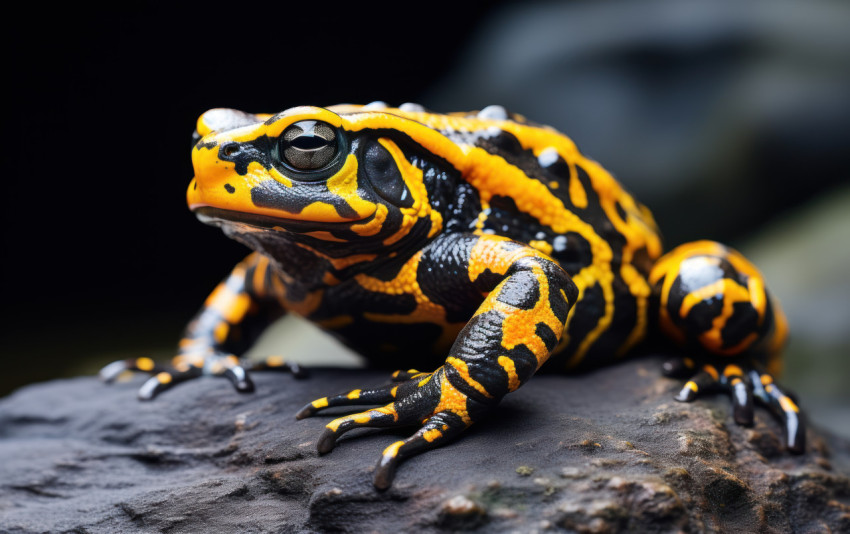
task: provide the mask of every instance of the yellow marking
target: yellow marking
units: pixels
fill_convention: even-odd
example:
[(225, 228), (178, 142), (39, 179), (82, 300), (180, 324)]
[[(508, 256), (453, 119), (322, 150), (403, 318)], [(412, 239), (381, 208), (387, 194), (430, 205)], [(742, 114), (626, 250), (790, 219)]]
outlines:
[(306, 232), (302, 235), (308, 236), (325, 241), (338, 242), (348, 242), (344, 239), (339, 239), (329, 232), (325, 231), (312, 231), (310, 232)]
[(565, 326), (555, 315), (551, 308), (549, 295), (550, 291), (549, 280), (540, 265), (534, 264), (531, 271), (537, 280), (540, 293), (539, 297), (533, 308), (529, 310), (522, 310), (501, 302), (496, 299), (509, 279), (503, 280), (488, 296), (476, 312), (476, 315), (489, 310), (496, 310), (505, 315), (502, 325), (502, 347), (506, 350), (510, 350), (519, 345), (524, 345), (536, 356), (538, 369), (548, 358), (550, 353), (544, 342), (536, 333), (536, 325), (540, 323), (545, 324), (559, 339), (563, 332)]
[(269, 175), (276, 181), (280, 183), (286, 187), (292, 187), (292, 183), (291, 180), (278, 171), (276, 168), (273, 167), (268, 170)]
[(210, 370), (211, 370), (212, 374), (217, 375), (221, 374), (224, 370), (225, 369), (223, 364), (219, 361), (215, 361), (211, 366)]
[(788, 412), (790, 411), (795, 412), (799, 412), (799, 409), (795, 403), (787, 396), (783, 396), (779, 398), (779, 402), (784, 412)]
[(438, 404), (434, 409), (433, 413), (436, 414), (445, 411), (450, 412), (460, 417), (466, 426), (469, 426), (472, 422), (467, 410), (467, 397), (453, 386), (444, 374), (440, 378), (440, 399)]
[(546, 241), (542, 240), (532, 240), (528, 242), (530, 246), (544, 253), (544, 254), (551, 255), (553, 248), (551, 244)]
[(571, 164), (570, 169), (569, 194), (571, 203), (576, 207), (583, 209), (587, 207), (588, 201), (586, 192), (578, 177), (577, 171)]
[(735, 386), (743, 382), (741, 378), (736, 376), (736, 377), (731, 380), (731, 385), (734, 386)]
[(378, 204), (375, 212), (375, 216), (369, 221), (364, 223), (354, 224), (351, 226), (351, 230), (362, 236), (372, 236), (378, 233), (382, 228), (388, 212), (386, 205)]
[(736, 376), (743, 376), (744, 374), (743, 370), (739, 366), (732, 364), (726, 366), (723, 373), (725, 377)]
[(437, 429), (431, 429), (423, 432), (422, 437), (430, 443), (439, 438), (443, 435), (441, 431)]
[(487, 391), (485, 387), (470, 376), (468, 366), (466, 362), (457, 358), (449, 356), (446, 361), (446, 364), (451, 365), (460, 375), (465, 382), (487, 398), (493, 398), (491, 394)]
[(435, 343), (435, 348), (448, 348), (455, 340), (464, 323), (447, 323), (445, 308), (431, 301), (423, 292), (418, 281), (418, 268), (422, 255), (421, 251), (413, 255), (399, 271), (394, 279), (386, 281), (364, 274), (358, 274), (354, 278), (359, 285), (368, 291), (393, 295), (412, 295), (417, 305), (412, 312), (406, 315), (369, 312), (364, 313), (363, 317), (370, 321), (386, 323), (407, 324), (425, 323), (438, 325), (442, 327), (442, 332), (439, 339)]
[(238, 366), (240, 363), (239, 359), (234, 355), (228, 355), (225, 359), (226, 364), (229, 366)]
[(156, 375), (157, 380), (161, 384), (169, 384), (173, 379), (172, 375), (166, 372), (161, 372)]
[(230, 326), (226, 321), (221, 321), (215, 326), (213, 334), (214, 338), (217, 343), (222, 343), (225, 341), (230, 330)]
[(323, 398), (315, 400), (311, 404), (313, 408), (319, 409), (327, 407), (329, 403), (328, 404), (328, 399), (327, 397), (323, 397)]
[(399, 229), (395, 234), (384, 240), (384, 245), (390, 245), (396, 243), (408, 234), (418, 220), (424, 218), (431, 218), (432, 226), (428, 237), (431, 237), (441, 230), (443, 222), (441, 213), (433, 209), (424, 183), (422, 170), (409, 162), (400, 148), (391, 140), (387, 138), (379, 138), (378, 142), (390, 153), (413, 200), (411, 207), (407, 208), (398, 208), (403, 216), (402, 222)]
[(703, 366), (703, 370), (709, 374), (714, 380), (718, 380), (719, 379), (719, 375), (717, 370), (716, 370), (714, 366), (708, 364)]
[[(205, 306), (217, 312), (227, 322), (233, 324), (238, 324), (246, 314), (251, 303), (251, 299), (249, 295), (243, 292), (235, 293), (228, 287), (226, 283), (220, 283), (213, 291), (205, 301)], [(235, 268), (231, 277), (238, 276)], [(244, 280), (244, 271), (241, 278)]]
[[(338, 172), (326, 181), (326, 186), (330, 192), (344, 199), (349, 206), (357, 213), (357, 218), (362, 219), (375, 213), (377, 205), (360, 197), (357, 193), (358, 185), (357, 181), (358, 162), (356, 156), (349, 154), (346, 158), (345, 164)], [(336, 215), (337, 220), (340, 215)]]
[(352, 400), (357, 399), (360, 397), (361, 391), (360, 389), (356, 389), (354, 390), (353, 390), (347, 394), (346, 398)]
[(770, 375), (766, 374), (762, 374), (760, 379), (762, 384), (762, 385), (766, 386), (772, 383), (773, 379)]
[(150, 358), (147, 357), (137, 358), (135, 364), (137, 368), (142, 371), (151, 371), (155, 366), (155, 362)]
[(695, 364), (693, 359), (689, 357), (685, 357), (683, 360), (685, 364), (688, 368), (692, 368), (696, 365)]
[(405, 441), (397, 441), (386, 448), (383, 452), (383, 457), (396, 457), (400, 448), (404, 445)]
[(694, 306), (702, 302), (715, 298), (723, 299), (727, 289), (731, 289), (734, 293), (734, 287), (726, 287), (733, 285), (743, 289), (733, 281), (726, 278), (722, 278), (708, 285), (688, 293), (684, 298), (679, 310), (680, 317), (685, 318)]
[(689, 381), (685, 384), (685, 388), (689, 389), (692, 391), (696, 393), (698, 392), (698, 388), (697, 384), (693, 381)]
[(551, 189), (558, 189), (560, 185), (558, 181), (552, 180), (554, 181), (550, 181), (549, 184), (548, 184)]
[(252, 284), (254, 293), (259, 296), (265, 296), (267, 292), (265, 281), (267, 270), (269, 266), (269, 258), (263, 255), (257, 254), (255, 267), (252, 279)]
[(431, 379), (433, 376), (433, 374), (429, 374), (417, 383), (417, 387), (421, 387), (428, 383)]
[(273, 367), (279, 367), (285, 365), (285, 357), (278, 355), (273, 355), (267, 357), (265, 361), (266, 365)]
[(396, 386), (391, 389), (390, 393), (393, 398), (395, 398), (397, 393), (398, 387), (399, 386)]
[(520, 380), (516, 372), (515, 363), (513, 360), (506, 356), (499, 356), (497, 360), (498, 364), (503, 368), (508, 378), (508, 390), (512, 392), (519, 388), (521, 384)]

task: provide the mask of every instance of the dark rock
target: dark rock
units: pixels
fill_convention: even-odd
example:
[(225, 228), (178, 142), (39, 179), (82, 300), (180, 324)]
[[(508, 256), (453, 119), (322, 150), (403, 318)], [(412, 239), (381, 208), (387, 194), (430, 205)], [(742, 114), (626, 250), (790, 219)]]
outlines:
[(338, 532), (437, 531), (528, 532), (563, 529), (586, 533), (710, 531), (850, 531), (850, 443), (810, 429), (808, 454), (795, 456), (782, 451), (779, 424), (766, 412), (758, 409), (754, 428), (743, 428), (733, 423), (728, 400), (720, 396), (682, 405), (671, 400), (680, 383), (659, 376), (659, 360), (643, 358), (580, 376), (541, 375), (507, 398), (491, 418), (475, 426), (453, 444), (402, 463), (392, 489), (377, 493), (370, 480), (381, 450), (410, 431), (359, 431), (346, 435), (332, 453), (319, 457), (314, 445), (329, 415), (296, 422), (293, 415), (307, 402), (326, 394), (383, 382), (388, 375), (380, 371), (317, 369), (307, 381), (277, 374), (254, 374), (258, 392), (239, 396), (224, 379), (200, 379), (183, 384), (152, 402), (138, 402), (134, 394), (142, 379), (110, 386), (87, 377), (28, 386), (0, 403), (0, 532)]

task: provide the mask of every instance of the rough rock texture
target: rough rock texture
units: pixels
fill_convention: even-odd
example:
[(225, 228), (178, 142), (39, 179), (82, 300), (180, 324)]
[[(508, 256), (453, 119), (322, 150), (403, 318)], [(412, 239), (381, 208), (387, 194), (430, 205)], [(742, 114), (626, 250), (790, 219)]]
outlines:
[(0, 532), (363, 532), (479, 530), (489, 532), (563, 530), (598, 533), (623, 531), (638, 532), (716, 531), (781, 532), (850, 532), (850, 443), (809, 430), (809, 454), (794, 457), (782, 451), (778, 424), (763, 410), (758, 410), (754, 429), (739, 428), (731, 420), (728, 400), (719, 396), (684, 405), (670, 399), (680, 383), (659, 376), (659, 360), (641, 359), (581, 376), (539, 376), (504, 401), (497, 413), (450, 445), (404, 462), (390, 491), (379, 493), (371, 486), (371, 473), (383, 447), (409, 432), (365, 431), (348, 434), (332, 453), (319, 458), (314, 445), (328, 416), (295, 422), (294, 413), (305, 403), (324, 394), (384, 382), (385, 373), (361, 370), (314, 370), (310, 379), (298, 381), (287, 375), (256, 374), (257, 394), (237, 395), (223, 379), (202, 379), (183, 384), (150, 403), (139, 403), (134, 396), (142, 378), (108, 387), (89, 377), (28, 386), (0, 402)]

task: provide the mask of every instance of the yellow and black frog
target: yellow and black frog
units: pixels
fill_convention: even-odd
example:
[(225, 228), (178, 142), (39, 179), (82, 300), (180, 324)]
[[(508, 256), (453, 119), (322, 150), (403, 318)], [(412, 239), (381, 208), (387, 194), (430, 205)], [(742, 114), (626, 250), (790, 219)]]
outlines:
[(363, 106), (297, 107), (271, 116), (216, 108), (199, 117), (192, 155), (195, 175), (188, 188), (188, 206), (203, 222), (215, 225), (253, 250), (211, 294), (180, 342), (180, 354), (166, 367), (145, 358), (114, 362), (101, 372), (108, 381), (127, 369), (153, 373), (138, 394), (146, 400), (179, 382), (204, 375), (227, 376), (239, 391), (252, 391), (249, 369), (284, 369), (301, 376), (299, 365), (274, 356), (253, 364), (238, 357), (266, 325), (288, 311), (302, 315), (378, 365), (399, 369), (388, 385), (345, 392), (315, 400), (297, 414), (303, 419), (332, 406), (375, 405), (382, 406), (331, 420), (317, 443), (320, 454), (330, 452), (341, 434), (358, 427), (419, 426), (412, 436), (385, 449), (373, 479), (377, 488), (388, 488), (399, 460), (447, 443), (525, 382), (547, 361), (550, 369), (568, 371), (616, 362), (656, 328), (687, 349), (688, 357), (665, 363), (666, 374), (690, 377), (676, 399), (689, 402), (705, 391), (718, 388), (730, 392), (737, 423), (752, 424), (754, 398), (783, 418), (789, 450), (803, 452), (805, 432), (796, 403), (773, 381), (788, 328), (777, 302), (771, 298), (757, 269), (736, 251), (708, 240), (686, 244), (664, 254), (653, 216), (596, 163), (581, 154), (569, 137), (494, 105), (477, 112), (438, 114), (412, 103), (393, 108), (378, 102)]

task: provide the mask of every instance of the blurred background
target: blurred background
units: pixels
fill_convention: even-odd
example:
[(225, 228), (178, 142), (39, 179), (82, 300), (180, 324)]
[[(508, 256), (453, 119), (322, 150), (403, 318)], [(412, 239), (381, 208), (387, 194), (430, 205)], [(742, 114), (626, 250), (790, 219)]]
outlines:
[[(850, 4), (839, 0), (681, 1), (583, 1), (563, 2), (430, 3), (412, 6), (352, 3), (348, 8), (299, 3), (292, 7), (204, 3), (185, 8), (124, 1), (104, 10), (33, 5), (8, 22), (4, 37), (7, 97), (3, 119), (3, 307), (0, 396), (30, 382), (94, 372), (110, 360), (135, 356), (171, 357), (181, 330), (211, 289), (247, 251), (214, 228), (199, 224), (185, 207), (185, 190), (191, 177), (190, 138), (198, 114), (216, 106), (271, 113), (302, 104), (417, 102), (437, 111), (478, 109), (494, 102), (565, 132), (653, 209), (669, 247), (700, 237), (724, 241), (741, 250), (759, 265), (789, 316), (792, 332), (784, 382), (801, 396), (803, 407), (814, 422), (850, 438), (850, 149)], [(288, 356), (301, 361), (355, 359), (298, 321), (279, 324), (254, 352), (285, 344)]]

